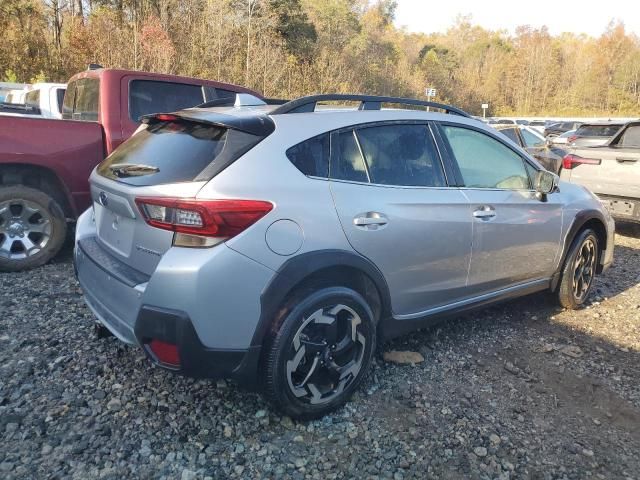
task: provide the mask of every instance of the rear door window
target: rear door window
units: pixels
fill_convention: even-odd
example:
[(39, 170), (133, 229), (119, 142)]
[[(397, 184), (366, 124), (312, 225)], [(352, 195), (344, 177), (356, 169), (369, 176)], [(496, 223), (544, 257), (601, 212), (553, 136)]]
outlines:
[(140, 117), (155, 113), (163, 113), (172, 112), (202, 104), (206, 101), (203, 87), (199, 85), (158, 81), (140, 80), (134, 80), (130, 82), (129, 97), (129, 113), (131, 120), (139, 122)]
[(64, 88), (60, 88), (56, 90), (56, 97), (58, 109), (59, 112), (62, 112), (65, 93), (65, 89)]
[(216, 87), (206, 86), (204, 87), (205, 97), (205, 101), (209, 102), (210, 101), (226, 98), (235, 98), (237, 92)]
[(369, 182), (369, 175), (357, 141), (354, 130), (347, 130), (336, 134), (336, 140), (332, 149), (332, 158), (330, 170), (331, 179), (336, 179), (360, 182)]
[(62, 119), (72, 119), (73, 110), (75, 101), (76, 85), (76, 81), (69, 83), (65, 92), (64, 93), (64, 98), (62, 104)]
[(286, 154), (290, 161), (304, 174), (308, 176), (327, 178), (329, 173), (328, 171), (329, 165), (330, 146), (329, 133), (315, 137), (300, 143), (288, 149)]
[(445, 186), (444, 174), (437, 150), (427, 125), (421, 124), (394, 124), (356, 129), (356, 134), (369, 174), (371, 183), (386, 185), (434, 187), (440, 187)]
[(516, 190), (531, 188), (529, 178), (523, 158), (510, 148), (488, 135), (468, 128), (444, 125), (442, 129), (457, 162), (466, 188), (482, 188)]

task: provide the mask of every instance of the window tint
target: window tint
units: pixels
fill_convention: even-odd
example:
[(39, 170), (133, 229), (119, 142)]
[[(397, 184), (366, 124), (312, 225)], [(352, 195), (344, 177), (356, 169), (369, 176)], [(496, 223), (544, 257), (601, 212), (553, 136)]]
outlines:
[(288, 149), (286, 154), (290, 161), (305, 175), (326, 178), (328, 177), (329, 153), (329, 134), (324, 134), (317, 137), (307, 140)]
[(62, 111), (64, 97), (65, 95), (65, 90), (64, 88), (60, 88), (56, 90), (57, 104), (59, 113), (60, 112)]
[(415, 125), (399, 124), (358, 129), (356, 133), (367, 165), (371, 182), (377, 184), (407, 186), (445, 186), (444, 175), (436, 148), (426, 125)]
[(509, 128), (505, 129), (500, 129), (499, 132), (506, 136), (511, 140), (518, 145), (519, 145), (519, 141), (516, 130), (515, 128)]
[(522, 129), (521, 132), (526, 147), (537, 147), (541, 146), (545, 144), (545, 140), (537, 136), (526, 129)]
[(640, 125), (629, 126), (620, 139), (618, 143), (619, 146), (625, 148), (640, 148)]
[(576, 134), (577, 136), (586, 137), (584, 136), (601, 137), (606, 137), (613, 136), (621, 127), (621, 125), (583, 125), (577, 129)]
[(68, 85), (66, 90), (64, 94), (64, 98), (62, 106), (62, 113), (63, 119), (71, 119), (73, 111), (76, 89), (76, 82), (72, 82), (68, 84)]
[(204, 103), (205, 99), (202, 86), (158, 81), (135, 80), (130, 83), (129, 104), (129, 113), (132, 120), (138, 122), (140, 117), (146, 115), (156, 113), (171, 112), (195, 106)]
[(449, 126), (443, 126), (443, 130), (459, 166), (465, 185), (474, 188), (525, 189), (530, 189), (529, 179), (525, 168), (523, 159), (513, 151), (489, 135), (465, 128)]
[(84, 78), (77, 81), (75, 99), (73, 111), (73, 119), (87, 121), (98, 121), (99, 95), (99, 80), (91, 78)]
[(368, 182), (368, 174), (358, 144), (357, 144), (354, 131), (350, 130), (341, 132), (336, 135), (337, 139), (332, 159), (331, 168), (331, 178), (351, 181)]
[[(211, 163), (220, 153), (224, 146), (227, 135), (227, 129), (191, 122), (168, 122), (149, 125), (147, 129), (140, 131), (120, 146), (99, 165), (98, 171), (100, 175), (134, 185), (150, 185), (187, 181), (191, 181)], [(138, 176), (134, 175), (117, 178), (109, 167), (113, 165), (136, 165), (138, 164), (157, 168), (158, 172)]]

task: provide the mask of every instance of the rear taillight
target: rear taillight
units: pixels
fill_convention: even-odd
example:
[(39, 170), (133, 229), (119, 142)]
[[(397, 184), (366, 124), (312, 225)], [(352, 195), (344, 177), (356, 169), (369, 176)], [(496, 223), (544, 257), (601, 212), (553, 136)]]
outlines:
[[(226, 240), (237, 235), (252, 225), (272, 210), (273, 204), (265, 201), (249, 200), (206, 200), (171, 198), (144, 197), (135, 199), (138, 207), (147, 223), (154, 227), (172, 231), (178, 234), (194, 235), (200, 237), (212, 237)], [(211, 244), (194, 245), (182, 246), (210, 246)]]
[(570, 135), (572, 136), (568, 136), (567, 139), (568, 143), (572, 143), (579, 137), (576, 135)]
[(563, 169), (572, 169), (581, 164), (598, 165), (601, 163), (600, 159), (585, 158), (577, 155), (571, 154), (567, 154), (563, 159)]

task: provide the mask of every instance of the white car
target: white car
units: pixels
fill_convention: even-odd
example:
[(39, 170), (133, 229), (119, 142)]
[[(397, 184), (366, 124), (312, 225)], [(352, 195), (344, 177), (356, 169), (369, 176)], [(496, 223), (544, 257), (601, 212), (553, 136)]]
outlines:
[(0, 115), (40, 117), (51, 119), (62, 119), (62, 105), (66, 88), (66, 84), (49, 83), (37, 83), (25, 91), (24, 96), (21, 100), (18, 91), (11, 91), (10, 96), (11, 104), (5, 102), (0, 109)]

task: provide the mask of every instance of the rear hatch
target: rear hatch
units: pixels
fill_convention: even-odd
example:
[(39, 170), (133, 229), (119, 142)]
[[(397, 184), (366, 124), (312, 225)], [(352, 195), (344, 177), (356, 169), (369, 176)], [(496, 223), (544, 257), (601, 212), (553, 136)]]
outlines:
[(612, 137), (619, 131), (623, 124), (583, 124), (578, 128), (573, 136), (568, 138), (568, 142), (574, 146), (597, 146), (606, 144), (609, 140)]
[[(174, 215), (177, 211), (186, 223), (194, 221), (188, 209), (169, 209), (175, 202), (194, 202), (199, 190), (214, 176), (265, 137), (237, 129), (234, 121), (229, 121), (228, 115), (210, 115), (207, 120), (189, 118), (188, 114), (159, 114), (148, 119), (148, 126), (120, 146), (99, 165), (91, 178), (91, 191), (97, 231), (97, 243), (107, 252), (136, 270), (148, 275), (153, 273), (164, 253), (173, 245), (175, 232), (172, 225), (156, 215)], [(154, 217), (163, 220), (154, 223)]]
[(582, 184), (600, 196), (613, 196), (640, 199), (640, 124), (632, 124), (611, 140), (610, 144), (605, 146), (575, 149), (563, 159), (563, 165), (572, 182)]

